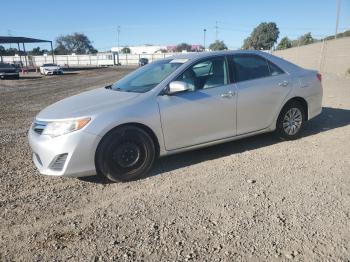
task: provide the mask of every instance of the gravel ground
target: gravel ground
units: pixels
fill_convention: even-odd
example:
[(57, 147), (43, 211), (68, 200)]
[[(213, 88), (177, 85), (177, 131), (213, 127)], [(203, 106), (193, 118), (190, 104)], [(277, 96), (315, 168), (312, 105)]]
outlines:
[(82, 179), (58, 178), (39, 175), (32, 162), (26, 134), (33, 117), (42, 109), (53, 102), (74, 94), (113, 82), (129, 70), (120, 68), (85, 71), (74, 74), (41, 78), (31, 77), (17, 81), (4, 80), (0, 84), (0, 261), (79, 261), (245, 261), (250, 260), (349, 261), (350, 257), (350, 79), (324, 75), (324, 109), (321, 115), (308, 123), (303, 137), (297, 141), (283, 142), (268, 134), (161, 159), (147, 178), (135, 182), (111, 184), (93, 177)]

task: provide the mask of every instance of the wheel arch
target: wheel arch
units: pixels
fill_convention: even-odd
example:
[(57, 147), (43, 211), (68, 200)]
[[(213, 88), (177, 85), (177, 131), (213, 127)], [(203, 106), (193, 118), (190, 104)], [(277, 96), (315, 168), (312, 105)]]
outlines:
[[(105, 137), (116, 129), (121, 127), (130, 126), (136, 127), (141, 129), (147, 133), (151, 138), (154, 144), (156, 152), (156, 157), (158, 157), (160, 153), (160, 146), (158, 138), (155, 132), (148, 126), (147, 125), (136, 122), (127, 122), (129, 123), (125, 123), (115, 126), (105, 133), (102, 137), (97, 147), (97, 149), (99, 145), (103, 139)], [(96, 152), (95, 153), (96, 155)]]
[(280, 114), (285, 107), (292, 102), (296, 102), (300, 103), (303, 107), (305, 114), (305, 118), (307, 122), (308, 118), (308, 105), (307, 101), (303, 98), (298, 96), (291, 98), (287, 101), (284, 104), (279, 113)]

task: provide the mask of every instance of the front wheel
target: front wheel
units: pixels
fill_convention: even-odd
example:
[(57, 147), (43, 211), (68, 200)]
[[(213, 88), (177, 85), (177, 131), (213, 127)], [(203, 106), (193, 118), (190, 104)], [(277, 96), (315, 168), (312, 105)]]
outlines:
[(299, 103), (295, 101), (292, 102), (287, 104), (282, 110), (278, 118), (277, 123), (277, 132), (280, 138), (288, 140), (293, 140), (299, 137), (304, 126), (306, 118), (305, 117), (305, 110), (303, 106)]
[(98, 147), (96, 152), (95, 161), (96, 167), (98, 174), (101, 174), (113, 182), (122, 181), (129, 181), (138, 179), (147, 173), (151, 168), (155, 159), (155, 146), (150, 136), (143, 130), (137, 127), (131, 126), (126, 126), (122, 127), (119, 127), (111, 131), (103, 138)]

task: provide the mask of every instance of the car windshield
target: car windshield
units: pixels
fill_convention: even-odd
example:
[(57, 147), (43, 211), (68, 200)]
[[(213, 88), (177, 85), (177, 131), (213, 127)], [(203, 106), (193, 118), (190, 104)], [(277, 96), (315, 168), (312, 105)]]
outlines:
[(182, 65), (182, 63), (172, 59), (163, 60), (154, 62), (142, 67), (135, 71), (129, 74), (111, 86), (111, 89), (119, 91), (132, 92), (136, 92), (141, 93), (148, 92), (160, 83), (180, 66)]
[(45, 64), (42, 66), (47, 67), (52, 66), (56, 66), (58, 65), (54, 64), (50, 63), (52, 64)]

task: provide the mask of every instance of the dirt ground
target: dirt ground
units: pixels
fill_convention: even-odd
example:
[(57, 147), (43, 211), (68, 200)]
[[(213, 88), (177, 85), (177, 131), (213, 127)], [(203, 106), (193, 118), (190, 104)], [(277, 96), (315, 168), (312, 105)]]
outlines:
[(0, 80), (0, 261), (215, 261), (277, 261), (284, 260), (307, 261), (350, 261), (350, 78), (340, 78), (328, 75), (323, 75), (324, 93), (324, 107), (321, 115), (307, 124), (303, 137), (297, 141), (284, 142), (277, 140), (271, 133), (161, 159), (147, 178), (135, 182), (110, 184), (96, 178), (75, 179), (41, 176), (32, 163), (31, 154), (26, 135), (33, 118), (41, 109), (54, 102), (68, 96), (111, 83), (126, 73), (128, 68), (83, 71), (62, 76), (42, 77), (27, 77), (21, 80)]

